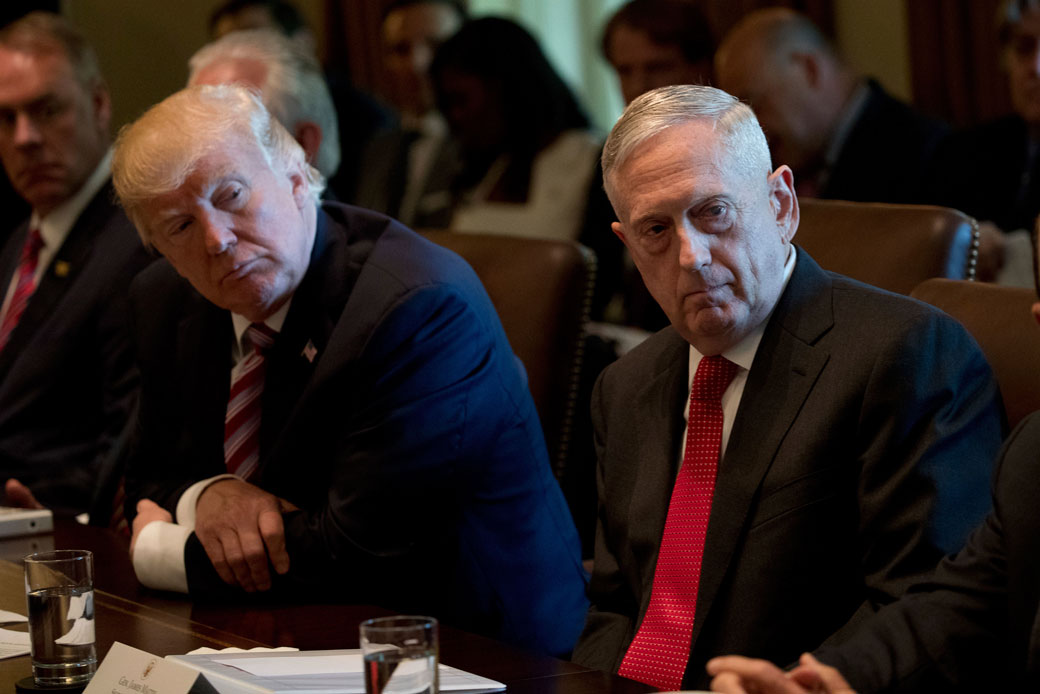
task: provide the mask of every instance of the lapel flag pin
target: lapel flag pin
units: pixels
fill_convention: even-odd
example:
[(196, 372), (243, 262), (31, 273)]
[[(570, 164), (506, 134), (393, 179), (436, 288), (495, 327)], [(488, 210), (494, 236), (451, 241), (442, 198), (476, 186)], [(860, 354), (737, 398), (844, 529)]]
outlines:
[(55, 275), (62, 278), (68, 276), (70, 270), (70, 266), (68, 262), (63, 260), (57, 260), (54, 264), (54, 271)]
[(302, 352), (302, 356), (304, 356), (309, 362), (313, 362), (317, 354), (317, 350), (312, 340), (308, 340), (308, 341)]

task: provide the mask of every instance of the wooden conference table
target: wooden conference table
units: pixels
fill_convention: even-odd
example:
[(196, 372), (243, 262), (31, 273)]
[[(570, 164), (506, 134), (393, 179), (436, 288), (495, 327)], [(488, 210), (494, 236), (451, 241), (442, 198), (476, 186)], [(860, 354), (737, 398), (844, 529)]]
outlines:
[[(56, 519), (54, 535), (0, 540), (0, 608), (24, 614), (25, 606), (21, 556), (38, 549), (91, 549), (95, 554), (95, 609), (99, 659), (104, 657), (114, 640), (160, 655), (179, 654), (205, 646), (218, 649), (233, 646), (240, 648), (290, 646), (303, 650), (358, 648), (358, 623), (370, 617), (391, 614), (383, 609), (363, 605), (274, 603), (254, 606), (244, 605), (215, 606), (193, 605), (190, 601), (141, 587), (135, 579), (127, 552), (128, 541), (105, 530)], [(644, 685), (553, 658), (530, 653), (484, 637), (441, 626), (441, 662), (506, 683), (509, 692), (546, 694), (637, 693), (655, 691)], [(14, 691), (14, 682), (32, 673), (28, 656), (0, 660), (0, 694)]]

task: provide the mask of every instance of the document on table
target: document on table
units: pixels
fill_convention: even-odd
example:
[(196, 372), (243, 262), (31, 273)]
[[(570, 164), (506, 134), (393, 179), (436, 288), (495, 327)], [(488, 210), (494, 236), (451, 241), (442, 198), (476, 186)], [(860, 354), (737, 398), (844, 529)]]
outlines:
[[(0, 659), (28, 655), (30, 652), (30, 645), (29, 634), (26, 632), (16, 631), (0, 628)], [(2, 620), (5, 621), (13, 621), (11, 620)], [(24, 617), (21, 621), (25, 621)]]
[[(270, 692), (280, 694), (352, 694), (365, 692), (361, 650), (343, 650), (290, 652), (279, 654), (268, 653), (216, 654), (177, 656), (167, 658), (201, 671), (218, 692), (230, 694), (236, 692)], [(504, 684), (441, 664), (439, 668), (440, 691), (481, 692), (496, 692), (506, 690)]]

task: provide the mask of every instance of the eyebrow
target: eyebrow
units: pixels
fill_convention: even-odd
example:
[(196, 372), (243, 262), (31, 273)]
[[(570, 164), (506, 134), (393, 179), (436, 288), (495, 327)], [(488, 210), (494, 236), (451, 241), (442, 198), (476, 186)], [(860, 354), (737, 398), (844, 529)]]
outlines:
[[(687, 210), (700, 207), (709, 202), (716, 200), (721, 200), (730, 202), (735, 206), (737, 205), (730, 194), (720, 192), (701, 197), (686, 205), (685, 209)], [(661, 215), (654, 213), (647, 213), (632, 221), (631, 225), (636, 226), (659, 217)]]

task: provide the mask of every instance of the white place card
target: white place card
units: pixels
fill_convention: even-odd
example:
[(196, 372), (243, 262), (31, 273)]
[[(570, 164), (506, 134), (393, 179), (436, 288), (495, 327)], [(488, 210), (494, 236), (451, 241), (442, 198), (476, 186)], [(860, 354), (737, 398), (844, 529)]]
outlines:
[(180, 664), (115, 641), (83, 694), (188, 694), (192, 692), (212, 692), (213, 690), (198, 671)]

